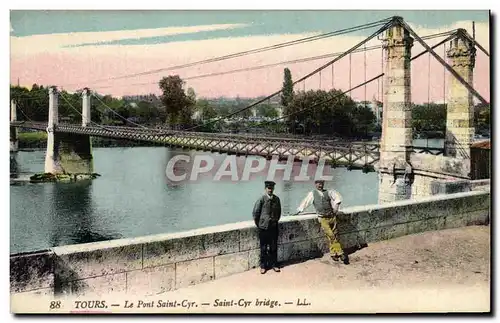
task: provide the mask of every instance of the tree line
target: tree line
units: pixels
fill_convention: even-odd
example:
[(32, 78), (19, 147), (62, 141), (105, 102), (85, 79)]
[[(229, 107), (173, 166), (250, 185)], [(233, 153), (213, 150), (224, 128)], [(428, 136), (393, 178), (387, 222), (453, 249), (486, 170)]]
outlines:
[[(325, 90), (294, 91), (291, 71), (285, 67), (282, 91), (278, 101), (269, 100), (249, 109), (236, 113), (260, 98), (238, 98), (234, 99), (218, 98), (214, 99), (198, 98), (193, 88), (184, 89), (186, 83), (177, 75), (163, 77), (158, 83), (161, 96), (150, 95), (142, 99), (116, 98), (109, 95), (98, 95), (99, 99), (91, 98), (91, 120), (99, 124), (128, 125), (142, 124), (148, 126), (159, 126), (174, 129), (185, 129), (196, 126), (196, 131), (215, 131), (247, 132), (257, 131), (287, 133), (306, 135), (322, 135), (353, 138), (368, 137), (373, 133), (381, 131), (370, 102), (357, 102), (337, 89)], [(11, 99), (16, 101), (21, 111), (18, 115), (18, 120), (46, 121), (48, 117), (48, 107), (49, 103), (48, 88), (34, 84), (30, 89), (18, 86), (10, 86)], [(412, 107), (413, 128), (415, 132), (444, 132), (446, 128), (446, 105), (433, 103), (416, 105)], [(82, 90), (72, 93), (62, 90), (59, 95), (59, 119), (65, 122), (81, 123)], [(490, 107), (483, 105), (476, 105), (474, 114), (476, 130), (484, 132), (490, 130)], [(224, 122), (210, 122), (233, 113), (232, 120)], [(264, 122), (251, 119), (253, 115), (268, 119)], [(284, 116), (278, 119), (280, 110)], [(376, 103), (381, 109), (383, 103)]]

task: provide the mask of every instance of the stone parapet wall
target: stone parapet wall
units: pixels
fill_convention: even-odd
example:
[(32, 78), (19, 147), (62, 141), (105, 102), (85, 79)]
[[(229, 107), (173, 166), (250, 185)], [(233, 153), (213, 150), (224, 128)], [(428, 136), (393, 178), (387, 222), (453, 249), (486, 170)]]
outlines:
[[(257, 230), (251, 221), (170, 234), (165, 234), (57, 247), (47, 250), (25, 254), (11, 255), (10, 260), (11, 293), (62, 295), (96, 294), (103, 295), (113, 292), (120, 292), (129, 294), (152, 295), (246, 271), (258, 267), (259, 255)], [(489, 223), (490, 209), (490, 194), (487, 190), (429, 197), (424, 199), (399, 201), (382, 205), (370, 205), (343, 209), (339, 217), (340, 240), (349, 251), (365, 247), (372, 242), (430, 230), (436, 230)], [(280, 223), (278, 258), (281, 262), (298, 261), (321, 256), (328, 248), (315, 214), (284, 218)]]

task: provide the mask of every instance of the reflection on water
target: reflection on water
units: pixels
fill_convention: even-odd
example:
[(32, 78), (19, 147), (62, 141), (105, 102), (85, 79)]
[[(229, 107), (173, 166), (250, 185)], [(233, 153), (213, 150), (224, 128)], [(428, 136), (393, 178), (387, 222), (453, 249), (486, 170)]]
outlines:
[(91, 189), (92, 181), (81, 181), (74, 183), (57, 183), (45, 185), (46, 195), (51, 197), (50, 212), (51, 216), (50, 227), (49, 242), (51, 246), (79, 243), (85, 243), (95, 241), (101, 241), (119, 238), (119, 234), (106, 233), (103, 227), (96, 223), (94, 214), (95, 206), (92, 202)]
[[(194, 160), (194, 156), (207, 153), (160, 147), (135, 147), (131, 148), (94, 148), (94, 169), (103, 176), (91, 182), (30, 184), (10, 186), (11, 218), (11, 253), (42, 249), (53, 246), (182, 231), (203, 227), (251, 220), (254, 201), (263, 193), (269, 161), (263, 171), (250, 177), (249, 181), (233, 181), (229, 175), (214, 183), (213, 179), (227, 155), (211, 154), (216, 160), (215, 170), (199, 176), (195, 183), (187, 181), (174, 182), (167, 180), (165, 171), (168, 162), (174, 155), (187, 154)], [(344, 168), (326, 168), (324, 173), (333, 176), (333, 180), (327, 183), (327, 188), (335, 188), (343, 195), (343, 207), (377, 203), (379, 182), (377, 173), (364, 174), (361, 170), (349, 171)], [(308, 167), (309, 182), (283, 181), (284, 171), (277, 171), (275, 180), (277, 184), (275, 193), (281, 198), (283, 214), (294, 213), (301, 201), (314, 186), (315, 164)], [(18, 169), (22, 172), (43, 172), (45, 150), (15, 153)], [(246, 161), (245, 157), (234, 157), (240, 177)], [(176, 166), (181, 174), (189, 170), (189, 165), (180, 163)], [(301, 164), (295, 162), (291, 177), (297, 176), (300, 171)]]

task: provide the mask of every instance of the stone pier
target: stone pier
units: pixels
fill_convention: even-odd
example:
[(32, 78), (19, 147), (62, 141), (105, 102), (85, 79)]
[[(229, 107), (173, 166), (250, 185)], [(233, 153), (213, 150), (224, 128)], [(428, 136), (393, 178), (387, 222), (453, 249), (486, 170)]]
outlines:
[[(470, 146), (473, 141), (475, 131), (474, 124), (474, 107), (473, 96), (463, 84), (453, 75), (449, 74), (449, 88), (447, 94), (447, 123), (445, 147), (445, 152), (446, 156), (459, 158), (470, 159)], [(451, 41), (450, 48), (447, 52), (449, 63), (458, 74), (469, 84), (473, 87), (473, 72), (475, 61), (476, 50), (473, 43), (465, 37), (458, 37)]]
[[(56, 132), (58, 121), (58, 95), (56, 87), (49, 88), (49, 116), (47, 132), (48, 133), (46, 158), (45, 163), (45, 173), (50, 173), (55, 175), (62, 174), (93, 174), (93, 162), (91, 141), (90, 136), (85, 135), (62, 133)], [(90, 103), (89, 92), (86, 88), (83, 93), (83, 102), (82, 125), (85, 126), (90, 123)]]
[(384, 81), (384, 95), (382, 129), (380, 153), (380, 160), (378, 168), (380, 179), (379, 202), (384, 203), (411, 198), (411, 186), (413, 179), (412, 168), (409, 163), (413, 138), (412, 132), (411, 89), (411, 49), (413, 41), (408, 32), (401, 25), (397, 24), (387, 30), (383, 46), (385, 53), (386, 61)]
[[(19, 141), (18, 134), (18, 129), (15, 127), (10, 127), (10, 151), (13, 152), (17, 152), (18, 150), (18, 145)], [(15, 100), (11, 100), (11, 113), (10, 118), (11, 122), (13, 122), (17, 121), (17, 106)]]

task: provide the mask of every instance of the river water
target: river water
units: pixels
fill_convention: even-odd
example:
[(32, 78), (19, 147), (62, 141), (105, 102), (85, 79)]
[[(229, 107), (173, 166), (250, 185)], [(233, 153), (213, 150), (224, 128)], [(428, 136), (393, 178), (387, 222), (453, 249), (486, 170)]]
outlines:
[[(232, 181), (230, 176), (222, 177), (220, 181), (214, 181), (214, 176), (220, 164), (228, 155), (206, 153), (160, 147), (136, 147), (132, 148), (94, 148), (94, 170), (102, 176), (94, 180), (71, 183), (51, 183), (10, 185), (10, 252), (14, 253), (38, 250), (55, 246), (182, 231), (216, 225), (251, 220), (254, 201), (263, 193), (269, 162), (264, 170), (252, 176), (246, 181)], [(349, 171), (345, 168), (331, 168), (326, 166), (323, 174), (332, 176), (334, 180), (327, 182), (327, 188), (334, 188), (343, 195), (343, 207), (378, 203), (378, 175), (372, 172), (366, 174), (358, 170)], [(168, 179), (165, 171), (168, 162), (174, 155), (186, 154), (193, 158), (198, 154), (211, 155), (217, 162), (213, 171), (200, 175), (196, 181), (173, 182)], [(316, 166), (311, 164), (307, 167), (310, 181), (285, 181), (283, 171), (278, 171), (273, 179), (277, 184), (275, 192), (281, 199), (283, 214), (293, 213), (300, 202), (313, 187)], [(45, 150), (19, 151), (14, 156), (20, 173), (44, 172)], [(236, 157), (239, 175), (247, 160), (243, 157)], [(302, 164), (295, 163), (290, 178), (298, 175)], [(176, 167), (181, 175), (183, 167)]]

